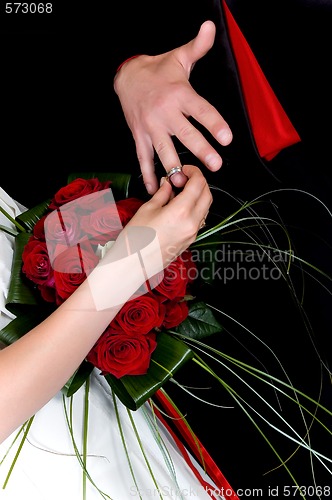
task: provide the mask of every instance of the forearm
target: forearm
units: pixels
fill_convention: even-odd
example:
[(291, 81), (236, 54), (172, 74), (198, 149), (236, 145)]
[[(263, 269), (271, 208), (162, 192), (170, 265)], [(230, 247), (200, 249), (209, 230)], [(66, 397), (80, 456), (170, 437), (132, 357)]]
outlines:
[[(164, 182), (152, 198), (138, 209), (106, 254), (81, 285), (45, 320), (14, 343), (0, 352), (0, 379), (2, 388), (0, 398), (0, 441), (6, 438), (11, 432), (35, 413), (55, 395), (69, 379), (124, 304), (133, 297), (147, 292), (147, 280), (154, 277), (166, 267), (170, 261), (190, 246), (196, 237), (202, 221), (206, 216), (212, 201), (212, 196), (207, 183), (199, 169), (190, 165), (184, 165), (183, 171), (188, 180), (182, 191), (176, 196), (172, 197), (173, 191), (170, 182)], [(182, 223), (179, 231), (179, 219)]]
[[(0, 377), (2, 385), (0, 400), (0, 441), (7, 437), (11, 432), (35, 413), (60, 390), (77, 368), (124, 303), (145, 280), (136, 254), (109, 265), (99, 265), (84, 283), (48, 318), (20, 339), (0, 352)], [(109, 307), (105, 308), (101, 301), (103, 297), (107, 297)], [(119, 302), (119, 293), (122, 295)]]

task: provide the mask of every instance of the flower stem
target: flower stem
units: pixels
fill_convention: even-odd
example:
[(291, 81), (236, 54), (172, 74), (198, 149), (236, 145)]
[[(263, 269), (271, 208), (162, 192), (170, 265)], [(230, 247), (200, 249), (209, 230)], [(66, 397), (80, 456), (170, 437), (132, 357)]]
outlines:
[(84, 408), (84, 412), (83, 435), (83, 462), (84, 466), (83, 473), (83, 500), (86, 500), (86, 480), (87, 480), (85, 471), (87, 467), (87, 450), (88, 430), (88, 426), (89, 404), (89, 396), (90, 380), (88, 376), (85, 385), (85, 391)]
[(21, 441), (18, 449), (12, 462), (8, 473), (6, 477), (6, 479), (3, 485), (4, 490), (9, 480), (11, 474), (16, 463), (22, 448), (24, 444), (34, 418), (34, 416), (33, 416), (28, 420), (26, 429), (25, 429), (23, 437)]

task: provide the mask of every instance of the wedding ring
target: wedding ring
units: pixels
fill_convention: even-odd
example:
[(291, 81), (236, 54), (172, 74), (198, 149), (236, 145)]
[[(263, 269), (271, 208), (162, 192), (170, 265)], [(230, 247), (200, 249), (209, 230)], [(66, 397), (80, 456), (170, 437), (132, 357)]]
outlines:
[(207, 212), (207, 213), (203, 219), (202, 219), (199, 229), (201, 229), (205, 227), (206, 225), (206, 220), (209, 212)]
[(201, 223), (199, 229), (201, 229), (205, 227), (206, 225), (206, 218), (204, 218)]
[(180, 166), (175, 166), (177, 167), (174, 167), (166, 174), (166, 178), (169, 179), (170, 179), (171, 176), (182, 171), (182, 167)]

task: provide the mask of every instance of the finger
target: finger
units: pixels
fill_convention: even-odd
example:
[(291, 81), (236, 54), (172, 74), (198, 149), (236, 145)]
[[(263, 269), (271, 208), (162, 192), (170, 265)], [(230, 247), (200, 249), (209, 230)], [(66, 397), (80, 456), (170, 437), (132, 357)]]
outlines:
[(208, 215), (213, 199), (212, 194), (208, 186), (209, 185), (206, 185), (203, 190), (201, 195), (196, 204), (194, 210), (195, 214), (197, 214), (198, 220), (201, 221), (207, 219)]
[(136, 151), (145, 187), (148, 193), (152, 195), (158, 190), (159, 186), (157, 177), (155, 173), (154, 154), (154, 150), (151, 141), (147, 140), (143, 140), (137, 137), (134, 137), (136, 145)]
[[(207, 205), (211, 196), (206, 180), (199, 168), (195, 166), (191, 165), (183, 165), (183, 174), (187, 177), (187, 181), (182, 192), (178, 194), (175, 198), (178, 204), (184, 204), (182, 203), (191, 204), (194, 208), (197, 204), (202, 205)], [(203, 201), (201, 202), (201, 197), (203, 197)]]
[(172, 200), (173, 205), (178, 204), (175, 208), (181, 214), (181, 207), (186, 206), (191, 216), (197, 231), (201, 228), (207, 217), (213, 198), (210, 189), (206, 180), (199, 169), (191, 165), (185, 165), (183, 168), (184, 172), (188, 177), (188, 181), (181, 193), (176, 196), (174, 200)]
[(187, 44), (187, 55), (190, 60), (194, 63), (204, 56), (212, 47), (214, 42), (216, 31), (216, 27), (212, 21), (207, 21), (202, 24), (196, 37)]
[[(214, 171), (218, 170), (222, 165), (223, 159), (216, 150), (212, 146), (200, 131), (183, 115), (174, 124), (174, 134), (182, 144), (198, 158), (209, 170)], [(202, 123), (207, 129), (210, 127), (218, 131), (215, 133), (220, 134), (221, 132), (219, 128), (221, 126), (223, 131), (225, 126), (228, 131), (228, 127), (226, 123), (215, 109), (211, 105), (205, 106), (209, 103), (204, 102), (205, 108), (200, 108), (199, 112), (194, 112), (196, 119)], [(192, 114), (187, 109), (188, 113), (188, 115)]]
[(152, 195), (157, 191), (159, 186), (158, 184), (158, 180), (155, 173), (154, 160), (150, 158), (145, 159), (138, 157), (138, 162), (139, 160), (140, 167), (142, 174), (143, 182), (148, 193)]
[(226, 121), (213, 105), (212, 105), (205, 99), (196, 93), (196, 94), (190, 103), (190, 109), (184, 111), (189, 114), (198, 122), (204, 126), (221, 145), (225, 146), (229, 145), (232, 140), (232, 133), (230, 127)]
[[(181, 166), (181, 162), (178, 154), (171, 137), (171, 133), (166, 131), (155, 130), (152, 136), (152, 143), (155, 150), (161, 162), (165, 169), (166, 173), (170, 172), (172, 168), (177, 166)], [(183, 187), (187, 180), (186, 176), (180, 172), (181, 173), (174, 174), (171, 179), (172, 184), (177, 187)], [(173, 118), (174, 122), (179, 118)], [(181, 118), (181, 114), (177, 115)]]
[(187, 178), (182, 172), (181, 172), (173, 174), (168, 180), (174, 187), (180, 188), (184, 187), (188, 179)]
[(166, 205), (174, 196), (174, 195), (171, 184), (164, 178), (161, 181), (160, 186), (156, 192), (149, 201), (148, 203), (155, 206), (156, 207), (162, 207)]
[(193, 217), (195, 217), (197, 225), (197, 230), (199, 230), (206, 225), (206, 220), (207, 222), (209, 212), (212, 202), (212, 195), (207, 185), (203, 192), (201, 196), (197, 202), (193, 210)]
[[(164, 182), (165, 182), (171, 186), (172, 186), (172, 184), (169, 179), (168, 179), (166, 175), (165, 177), (160, 178), (160, 187), (162, 186)], [(175, 196), (174, 190), (172, 188), (171, 190), (171, 194), (169, 200), (169, 201), (173, 199)]]

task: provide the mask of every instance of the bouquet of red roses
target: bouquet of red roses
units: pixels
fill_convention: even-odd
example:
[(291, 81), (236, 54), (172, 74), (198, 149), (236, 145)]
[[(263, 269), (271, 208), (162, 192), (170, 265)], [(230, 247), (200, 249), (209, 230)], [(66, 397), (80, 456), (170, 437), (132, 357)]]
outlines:
[[(63, 303), (89, 275), (144, 201), (134, 197), (124, 197), (118, 187), (118, 174), (102, 175), (83, 178), (74, 174), (67, 185), (60, 188), (50, 200), (20, 216), (20, 222), (28, 229), (17, 236), (24, 236), (22, 244), (16, 246), (15, 262), (17, 266), (13, 273), (8, 306), (16, 314), (18, 306), (33, 305), (31, 317), (40, 320), (39, 312), (41, 307), (47, 312)], [(197, 332), (201, 338), (221, 330), (221, 326), (205, 304), (197, 301), (191, 293), (191, 287), (198, 274), (189, 248), (167, 266), (164, 272), (154, 277), (126, 303), (108, 326), (77, 371), (65, 387), (66, 394), (71, 395), (82, 385), (95, 366), (101, 371), (124, 404), (132, 409), (136, 409), (170, 378), (183, 363), (193, 356), (191, 349), (170, 334), (170, 330), (180, 326), (186, 328), (185, 320), (190, 316), (190, 328), (193, 333)], [(8, 328), (17, 333), (15, 321), (23, 321), (20, 314)], [(22, 289), (23, 284), (29, 298), (14, 295)], [(204, 324), (204, 336), (201, 332)]]
[[(136, 197), (129, 197), (126, 183), (131, 178), (122, 174), (109, 174), (91, 175), (73, 174), (66, 185), (59, 189), (51, 199), (21, 214), (15, 221), (16, 229), (14, 255), (11, 279), (6, 306), (17, 317), (0, 332), (0, 340), (9, 346), (66, 301), (79, 286), (86, 280), (124, 228), (144, 202)], [(121, 308), (63, 389), (65, 396), (72, 396), (88, 379), (93, 369), (97, 368), (105, 378), (112, 390), (129, 410), (136, 410), (154, 394), (166, 411), (179, 422), (181, 431), (196, 457), (204, 466), (208, 457), (208, 470), (212, 478), (228, 488), (233, 498), (233, 493), (221, 472), (216, 476), (217, 467), (202, 447), (183, 416), (169, 398), (164, 391), (159, 391), (184, 363), (195, 356), (193, 350), (175, 335), (190, 332), (191, 338), (201, 339), (221, 330), (220, 325), (206, 304), (196, 299), (191, 290), (198, 275), (192, 252), (188, 249), (175, 259), (161, 272), (151, 277)], [(32, 421), (33, 416), (29, 421), (13, 464), (18, 456)], [(86, 460), (86, 433), (85, 435), (83, 459), (84, 473)], [(153, 412), (163, 422), (163, 417), (157, 406)], [(190, 464), (187, 453), (183, 452), (184, 459)], [(6, 478), (6, 485), (11, 474), (12, 466)], [(87, 415), (83, 423), (87, 431)], [(77, 451), (78, 460), (82, 464), (82, 460)], [(85, 474), (84, 481), (90, 476)]]
[[(173, 376), (182, 365), (191, 359), (216, 380), (241, 408), (260, 431), (275, 453), (274, 446), (257, 422), (256, 410), (249, 397), (251, 392), (260, 397), (259, 391), (251, 387), (251, 380), (255, 379), (272, 389), (273, 395), (276, 389), (295, 404), (301, 418), (304, 410), (310, 414), (312, 421), (329, 429), (316, 418), (317, 407), (330, 417), (331, 411), (295, 388), (286, 376), (280, 380), (261, 368), (250, 365), (203, 343), (202, 339), (223, 330), (211, 307), (196, 297), (198, 276), (202, 276), (196, 267), (193, 251), (206, 243), (212, 248), (223, 242), (215, 235), (221, 230), (242, 230), (248, 236), (250, 245), (256, 246), (267, 255), (272, 250), (285, 259), (272, 259), (272, 265), (277, 267), (292, 291), (289, 275), (290, 263), (295, 259), (297, 263), (308, 265), (311, 271), (314, 267), (294, 255), (287, 235), (287, 250), (275, 248), (274, 236), (266, 229), (269, 224), (285, 229), (271, 217), (259, 217), (252, 207), (260, 201), (257, 199), (243, 204), (215, 226), (200, 234), (193, 245), (169, 265), (162, 274), (153, 277), (127, 302), (106, 329), (63, 389), (65, 395), (71, 396), (87, 381), (95, 366), (99, 369), (117, 396), (128, 409), (135, 410), (155, 394), (181, 431), (199, 462), (202, 452), (197, 445), (197, 439), (173, 402), (160, 390), (168, 379), (175, 381)], [(21, 214), (15, 221), (16, 228), (14, 261), (6, 306), (17, 318), (0, 331), (0, 340), (6, 345), (13, 343), (47, 316), (70, 296), (96, 266), (100, 259), (143, 203), (140, 199), (127, 196), (130, 176), (122, 174), (72, 174), (67, 185), (59, 189), (51, 199)], [(294, 438), (287, 422), (286, 432), (278, 426), (286, 421), (265, 397), (262, 404), (267, 406), (268, 416), (261, 417), (273, 429), (290, 439), (321, 461), (331, 462), (330, 458), (318, 452), (294, 429)], [(213, 369), (213, 361), (235, 375), (245, 388), (245, 398)], [(265, 239), (250, 232), (253, 224), (261, 228)], [(209, 357), (210, 366), (200, 356), (201, 351)], [(248, 211), (249, 216), (237, 216), (243, 211)], [(286, 463), (277, 455), (289, 473)], [(298, 401), (299, 393), (305, 402)], [(314, 406), (313, 410), (306, 406), (310, 403)]]

